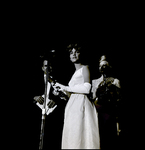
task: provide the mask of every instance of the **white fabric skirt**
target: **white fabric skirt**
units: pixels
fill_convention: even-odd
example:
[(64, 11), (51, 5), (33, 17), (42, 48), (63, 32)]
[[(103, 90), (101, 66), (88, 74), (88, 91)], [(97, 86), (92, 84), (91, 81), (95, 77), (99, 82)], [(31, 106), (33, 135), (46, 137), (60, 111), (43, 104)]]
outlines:
[(91, 103), (86, 95), (82, 94), (72, 94), (66, 106), (65, 110), (64, 123), (62, 139), (62, 149), (99, 149), (100, 147), (100, 142), (98, 124), (98, 117), (95, 106)]

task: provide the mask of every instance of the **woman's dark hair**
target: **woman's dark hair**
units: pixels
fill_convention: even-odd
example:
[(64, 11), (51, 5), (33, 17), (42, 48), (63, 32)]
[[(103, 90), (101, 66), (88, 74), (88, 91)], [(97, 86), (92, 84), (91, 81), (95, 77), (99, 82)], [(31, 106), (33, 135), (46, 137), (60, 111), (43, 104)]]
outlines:
[(66, 51), (70, 54), (70, 52), (71, 52), (73, 48), (80, 52), (81, 53), (80, 58), (79, 58), (81, 63), (85, 65), (88, 65), (88, 59), (85, 58), (88, 58), (88, 53), (86, 53), (86, 49), (84, 45), (84, 43), (80, 42), (75, 42), (70, 44), (66, 47)]
[(77, 51), (81, 52), (80, 51), (82, 50), (82, 46), (78, 43), (71, 43), (73, 44), (69, 44), (66, 49), (68, 52), (71, 52), (74, 47)]

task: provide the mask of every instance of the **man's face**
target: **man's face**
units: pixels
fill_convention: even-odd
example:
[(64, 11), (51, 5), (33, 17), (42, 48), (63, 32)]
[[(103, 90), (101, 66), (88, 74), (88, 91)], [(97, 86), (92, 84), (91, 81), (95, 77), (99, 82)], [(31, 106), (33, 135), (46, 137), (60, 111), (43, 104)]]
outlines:
[(48, 63), (47, 60), (44, 60), (42, 68), (42, 69), (46, 74), (47, 64)]

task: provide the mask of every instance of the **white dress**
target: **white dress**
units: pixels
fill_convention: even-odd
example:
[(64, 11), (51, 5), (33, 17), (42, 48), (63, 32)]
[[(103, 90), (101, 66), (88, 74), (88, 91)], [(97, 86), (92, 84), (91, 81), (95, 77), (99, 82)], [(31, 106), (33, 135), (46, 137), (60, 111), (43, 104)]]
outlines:
[[(98, 124), (98, 116), (96, 110), (96, 109), (93, 103), (91, 103), (86, 94), (71, 94), (71, 96), (66, 106), (65, 110), (64, 123), (62, 139), (62, 149), (99, 149), (100, 147), (100, 142)], [(77, 84), (81, 84), (84, 83), (83, 75), (82, 74), (82, 69), (84, 68), (81, 68), (75, 72), (71, 79), (69, 83), (69, 86), (73, 86)]]

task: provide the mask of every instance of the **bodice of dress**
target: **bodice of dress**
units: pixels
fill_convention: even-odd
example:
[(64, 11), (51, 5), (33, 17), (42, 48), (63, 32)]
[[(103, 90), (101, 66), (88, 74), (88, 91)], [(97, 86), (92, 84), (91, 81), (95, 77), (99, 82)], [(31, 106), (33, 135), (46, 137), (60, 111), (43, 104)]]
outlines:
[(79, 69), (73, 74), (73, 75), (71, 79), (72, 80), (70, 80), (68, 85), (71, 87), (71, 86), (75, 86), (75, 85), (84, 83), (84, 80), (82, 72), (83, 68), (83, 67)]

